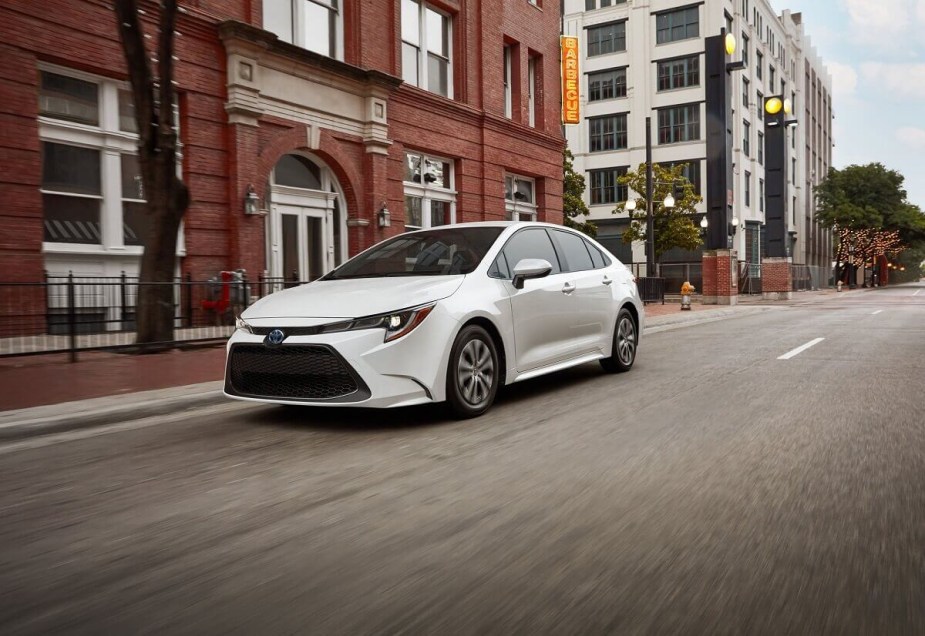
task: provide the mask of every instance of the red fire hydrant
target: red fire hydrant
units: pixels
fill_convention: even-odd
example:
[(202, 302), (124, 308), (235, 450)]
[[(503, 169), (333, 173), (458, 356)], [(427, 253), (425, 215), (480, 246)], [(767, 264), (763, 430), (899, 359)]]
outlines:
[(691, 310), (691, 294), (695, 291), (695, 287), (685, 280), (681, 288), (681, 310)]

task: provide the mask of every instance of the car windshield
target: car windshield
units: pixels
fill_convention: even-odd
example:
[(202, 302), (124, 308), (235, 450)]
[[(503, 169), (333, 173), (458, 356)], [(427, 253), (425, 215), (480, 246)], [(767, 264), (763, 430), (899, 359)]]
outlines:
[(469, 274), (476, 268), (504, 228), (500, 227), (483, 227), (461, 228), (457, 227), (414, 232), (394, 237), (353, 258), (325, 276), (321, 280), (401, 276), (427, 276)]

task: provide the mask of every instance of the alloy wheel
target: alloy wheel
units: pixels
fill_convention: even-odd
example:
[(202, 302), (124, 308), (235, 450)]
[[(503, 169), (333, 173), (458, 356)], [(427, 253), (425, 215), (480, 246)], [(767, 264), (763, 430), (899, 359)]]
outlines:
[(480, 339), (474, 338), (463, 347), (458, 357), (456, 377), (460, 395), (470, 406), (480, 406), (488, 399), (495, 381), (495, 368), (491, 351), (487, 344)]

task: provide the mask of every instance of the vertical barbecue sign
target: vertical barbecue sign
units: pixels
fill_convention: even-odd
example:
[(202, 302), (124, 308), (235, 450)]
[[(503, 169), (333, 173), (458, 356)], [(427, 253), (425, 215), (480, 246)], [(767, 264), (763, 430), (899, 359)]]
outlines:
[(562, 124), (578, 124), (580, 116), (579, 97), (579, 62), (578, 58), (579, 48), (578, 38), (570, 36), (560, 36), (561, 52), (562, 111)]

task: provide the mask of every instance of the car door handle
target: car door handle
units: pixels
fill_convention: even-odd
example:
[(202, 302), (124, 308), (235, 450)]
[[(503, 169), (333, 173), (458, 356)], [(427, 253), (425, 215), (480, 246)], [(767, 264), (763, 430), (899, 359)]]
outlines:
[(602, 281), (604, 285), (611, 285), (613, 282), (614, 281), (610, 278), (606, 276), (605, 276)]
[(567, 282), (568, 283), (565, 283), (562, 289), (562, 293), (566, 294), (566, 295), (570, 294), (575, 291), (576, 287), (572, 284)]

